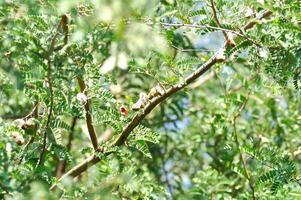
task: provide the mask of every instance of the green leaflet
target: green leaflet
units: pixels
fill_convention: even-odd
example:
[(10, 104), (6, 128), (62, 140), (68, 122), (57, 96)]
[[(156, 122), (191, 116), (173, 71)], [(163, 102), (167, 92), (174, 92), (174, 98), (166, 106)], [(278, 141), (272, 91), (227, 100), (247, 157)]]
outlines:
[(151, 129), (143, 126), (141, 125), (140, 125), (136, 127), (132, 134), (131, 139), (136, 140), (141, 140), (150, 142), (155, 144), (159, 143), (159, 134)]
[(138, 150), (142, 153), (143, 153), (143, 155), (149, 158), (152, 158), (151, 154), (149, 150), (148, 146), (146, 142), (142, 140), (137, 140), (133, 141), (130, 141), (128, 145), (133, 148), (134, 148)]
[(206, 13), (207, 15), (206, 10), (202, 9), (198, 9), (200, 10), (197, 10), (189, 12), (188, 16), (189, 14), (189, 17), (193, 17), (201, 15), (206, 15)]
[(252, 42), (248, 40), (245, 40), (235, 46), (234, 48), (228, 49), (225, 51), (226, 56), (229, 57), (234, 54), (235, 54), (240, 51), (245, 49), (253, 44)]

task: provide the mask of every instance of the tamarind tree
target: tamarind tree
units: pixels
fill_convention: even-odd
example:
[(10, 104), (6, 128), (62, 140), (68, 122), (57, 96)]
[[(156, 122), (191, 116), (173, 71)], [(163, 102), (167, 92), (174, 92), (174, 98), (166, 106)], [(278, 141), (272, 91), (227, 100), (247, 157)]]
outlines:
[(0, 0), (0, 199), (206, 199), (301, 199), (300, 165), (301, 161), (301, 107), (300, 90), (301, 64), (301, 5), (299, 0), (113, 0)]

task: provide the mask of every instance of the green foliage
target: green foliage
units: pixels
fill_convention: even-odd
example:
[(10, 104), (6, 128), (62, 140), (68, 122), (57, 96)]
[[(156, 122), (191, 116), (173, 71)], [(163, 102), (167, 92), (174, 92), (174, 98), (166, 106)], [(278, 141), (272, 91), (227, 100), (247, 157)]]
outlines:
[(206, 15), (206, 11), (203, 9), (198, 9), (200, 10), (191, 11), (189, 14), (190, 17), (193, 17), (202, 15)]
[(248, 47), (252, 45), (252, 42), (248, 40), (245, 40), (241, 42), (235, 46), (235, 47), (228, 50), (226, 52), (227, 57), (229, 57), (234, 54), (242, 50), (244, 50)]
[(266, 172), (260, 174), (257, 178), (256, 185), (260, 187), (264, 186), (269, 185), (272, 193), (275, 194), (286, 184), (292, 183), (297, 181), (297, 177), (298, 171), (296, 164), (290, 159), (288, 155), (282, 155), (282, 153), (278, 151), (274, 148), (270, 148), (264, 147), (258, 150), (254, 148), (246, 146), (244, 149), (246, 153), (247, 153), (257, 160), (257, 162), (265, 168), (267, 168)]
[[(283, 1), (245, 1), (213, 1), (216, 13), (212, 9), (211, 1), (173, 0), (157, 0), (71, 1), (67, 0), (21, 1), (0, 0), (0, 199), (211, 199), (301, 199), (299, 178), (300, 153), (300, 95), (301, 61), (300, 4), (299, 0)], [(224, 43), (224, 36), (221, 29), (232, 33), (237, 46), (225, 48), (226, 62), (217, 62), (210, 68), (201, 68), (205, 73), (199, 78), (196, 73)], [(83, 173), (74, 179), (68, 178), (58, 179), (67, 172), (72, 172), (85, 161), (92, 158), (94, 162), (82, 165)], [(149, 96), (137, 112), (132, 105), (139, 103), (144, 93)], [(263, 19), (253, 19), (262, 15), (265, 9), (273, 13)], [(251, 21), (254, 28), (244, 32), (243, 26)], [(120, 137), (125, 137), (125, 143), (114, 145)], [(91, 139), (95, 142), (94, 133), (99, 145), (94, 150)], [(56, 190), (48, 191), (52, 184), (57, 184)]]

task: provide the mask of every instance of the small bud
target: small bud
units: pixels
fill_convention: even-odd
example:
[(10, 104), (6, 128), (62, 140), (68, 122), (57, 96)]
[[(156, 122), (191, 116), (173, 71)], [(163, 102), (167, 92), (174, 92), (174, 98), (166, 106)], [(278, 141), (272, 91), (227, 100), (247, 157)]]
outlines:
[(15, 141), (18, 145), (22, 145), (26, 142), (25, 141), (23, 137), (19, 132), (15, 131), (11, 133), (11, 134)]
[(139, 100), (141, 100), (144, 106), (145, 105), (146, 105), (148, 101), (148, 98), (146, 93), (140, 93), (139, 96)]
[(17, 145), (21, 145), (25, 144), (25, 141), (23, 137), (24, 136), (16, 138), (16, 140), (15, 140), (17, 144)]
[(249, 6), (245, 11), (245, 17), (248, 18), (254, 16), (255, 14), (253, 10), (253, 8), (252, 10)]
[(165, 91), (163, 87), (159, 84), (157, 84), (156, 89), (159, 95), (162, 95), (160, 96), (164, 95)]
[(49, 82), (46, 80), (44, 80), (43, 83), (43, 87), (45, 88), (49, 88)]
[(26, 123), (25, 120), (21, 119), (17, 119), (13, 121), (14, 125), (20, 128), (24, 128)]
[(20, 133), (16, 131), (12, 132), (11, 134), (14, 139), (18, 137), (19, 137)]
[(234, 41), (232, 33), (228, 33), (227, 36), (228, 34), (228, 42), (227, 40), (228, 44), (229, 45), (231, 46), (229, 47), (235, 47), (236, 45), (235, 41)]
[(158, 95), (158, 93), (155, 87), (151, 88), (151, 89), (148, 95), (148, 99), (151, 99)]
[(27, 122), (25, 122), (27, 127), (31, 127), (35, 125), (36, 124), (35, 119), (36, 118), (29, 118), (29, 119), (25, 121)]
[(140, 93), (139, 97), (140, 97), (138, 101), (134, 104), (132, 106), (132, 110), (136, 111), (142, 108), (147, 104), (149, 100), (147, 95), (145, 94), (147, 93)]
[(139, 99), (136, 103), (132, 105), (132, 109), (133, 111), (137, 111), (142, 108), (143, 108), (143, 104), (141, 100)]
[(86, 104), (88, 99), (87, 100), (87, 96), (83, 93), (78, 93), (76, 97), (79, 102), (80, 100), (81, 104)]
[(126, 107), (125, 106), (121, 106), (120, 109), (121, 114), (126, 117), (128, 116), (128, 111)]

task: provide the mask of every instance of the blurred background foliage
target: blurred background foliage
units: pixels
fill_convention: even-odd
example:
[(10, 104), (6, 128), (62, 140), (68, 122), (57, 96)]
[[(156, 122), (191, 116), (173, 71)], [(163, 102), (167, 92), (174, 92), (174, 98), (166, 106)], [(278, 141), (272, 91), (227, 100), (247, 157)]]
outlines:
[[(180, 82), (211, 57), (225, 43), (222, 32), (211, 27), (218, 27), (214, 19), (210, 1), (183, 0), (0, 0), (0, 195), (0, 199), (201, 199), (301, 199), (301, 189), (299, 180), (301, 145), (301, 104), (300, 94), (301, 60), (301, 13), (299, 0), (214, 0), (222, 28), (239, 33), (247, 22), (269, 9), (272, 13), (271, 17), (256, 21), (256, 26), (245, 34), (259, 45), (245, 41), (245, 37), (235, 37), (236, 47), (226, 50), (227, 61), (216, 64), (208, 73), (158, 106), (134, 131), (124, 146), (112, 149), (112, 154), (102, 157), (101, 161), (74, 180), (68, 179), (61, 182), (55, 191), (49, 193), (49, 188), (59, 177), (93, 152), (85, 122), (85, 111), (82, 104), (86, 97), (90, 102), (93, 121), (98, 137), (108, 141), (101, 144), (107, 148), (136, 113), (130, 108), (138, 99), (140, 93), (147, 92), (159, 82), (165, 89)], [(44, 131), (47, 136), (46, 151), (42, 165), (37, 165), (42, 150)], [(77, 77), (85, 81), (87, 96), (81, 97)], [(206, 28), (166, 25), (175, 24), (210, 25)], [(68, 29), (58, 25), (62, 22), (62, 16), (66, 16)], [(54, 107), (49, 125), (47, 120), (49, 107)], [(129, 115), (120, 112), (120, 107), (127, 108)], [(27, 127), (20, 126), (20, 119), (24, 119)], [(113, 135), (105, 135), (107, 129), (113, 130)]]

